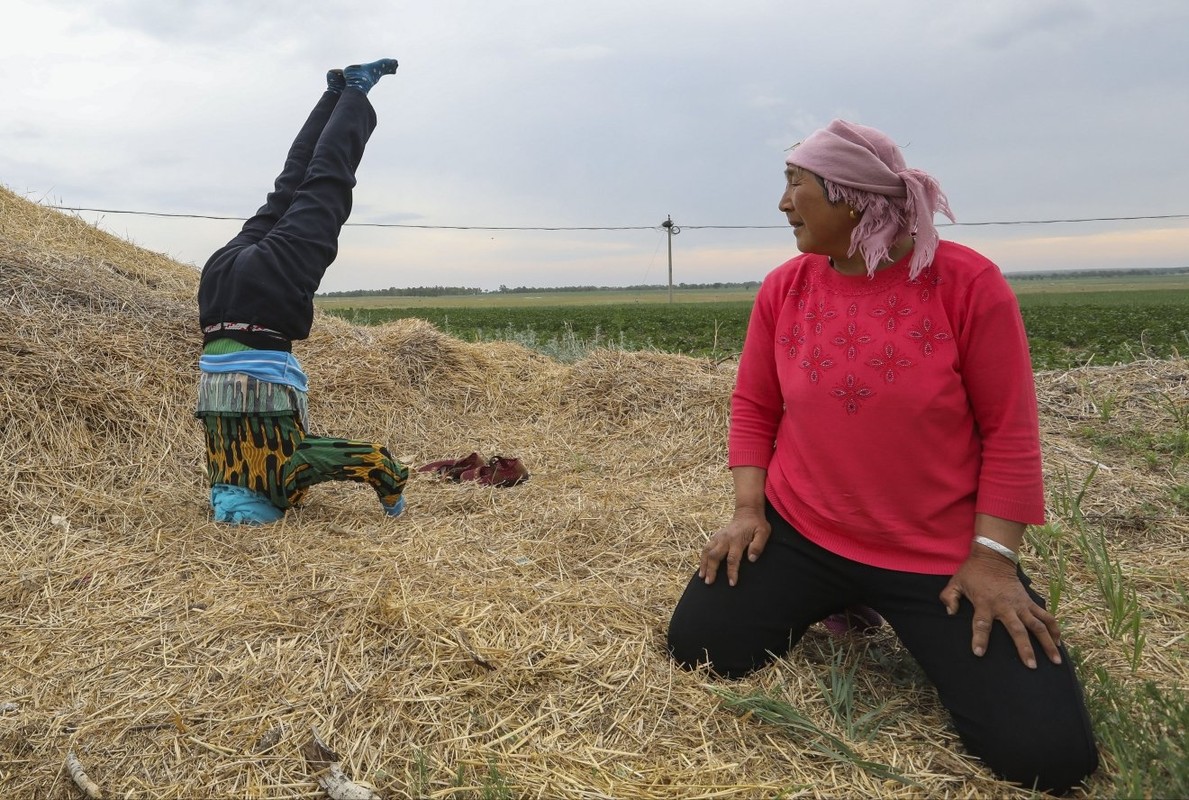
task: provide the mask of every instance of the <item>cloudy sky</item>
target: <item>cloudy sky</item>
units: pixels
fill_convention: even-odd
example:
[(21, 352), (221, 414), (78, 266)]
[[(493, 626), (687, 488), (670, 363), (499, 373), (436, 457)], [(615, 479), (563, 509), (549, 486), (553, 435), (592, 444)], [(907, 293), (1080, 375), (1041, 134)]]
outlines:
[[(296, 130), (323, 89), (326, 69), (390, 55), (402, 66), (370, 93), (381, 121), (361, 166), (352, 222), (344, 231), (340, 256), (323, 281), (323, 291), (437, 285), (476, 287), (665, 284), (669, 241), (659, 224), (669, 216), (683, 229), (672, 240), (674, 282), (756, 280), (797, 251), (778, 205), (785, 149), (837, 116), (881, 128), (902, 144), (908, 161), (939, 179), (961, 224), (940, 228), (943, 236), (977, 247), (1008, 271), (1189, 265), (1189, 3), (1184, 0), (843, 0), (669, 0), (341, 2), (337, 0), (7, 0), (0, 42), (0, 185), (46, 205), (107, 210), (78, 213), (103, 229), (197, 267), (238, 229), (241, 220), (262, 202)], [(1112, 217), (1104, 222), (1037, 222)]]

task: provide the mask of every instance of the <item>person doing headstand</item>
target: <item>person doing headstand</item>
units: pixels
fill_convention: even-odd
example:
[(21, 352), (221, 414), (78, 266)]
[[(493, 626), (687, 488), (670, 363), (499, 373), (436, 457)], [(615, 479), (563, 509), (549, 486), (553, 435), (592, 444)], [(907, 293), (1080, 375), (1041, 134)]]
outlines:
[(292, 342), (308, 338), (314, 315), (313, 299), (324, 273), (337, 255), (339, 234), (351, 211), (355, 174), (378, 119), (367, 93), (383, 75), (395, 73), (397, 61), (388, 58), (328, 71), (326, 89), (293, 142), (283, 168), (264, 204), (231, 241), (212, 255), (202, 270), (198, 292), (199, 317), (203, 338), (196, 414), (205, 433), (210, 500), (215, 521), (239, 524), (257, 524), (278, 521), (288, 508), (298, 505), (311, 485), (334, 480), (367, 483), (375, 490), (384, 511), (393, 517), (403, 512), (408, 469), (377, 443), (308, 435), (308, 379), (292, 352)]

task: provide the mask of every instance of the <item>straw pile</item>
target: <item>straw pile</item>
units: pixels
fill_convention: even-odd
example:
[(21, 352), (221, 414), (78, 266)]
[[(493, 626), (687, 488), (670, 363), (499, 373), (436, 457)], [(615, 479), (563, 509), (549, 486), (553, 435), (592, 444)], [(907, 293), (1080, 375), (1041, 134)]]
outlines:
[[(534, 474), (528, 484), (504, 489), (442, 483), (421, 473), (410, 481), (406, 516), (385, 519), (369, 489), (344, 483), (315, 487), (306, 506), (272, 527), (231, 529), (208, 521), (200, 433), (192, 413), (197, 368), (196, 271), (0, 189), (0, 792), (6, 797), (82, 797), (66, 766), (84, 768), (93, 793), (111, 797), (321, 797), (329, 764), (384, 797), (670, 798), (769, 797), (785, 792), (827, 796), (1014, 795), (962, 751), (937, 702), (886, 630), (840, 656), (861, 661), (856, 692), (864, 708), (886, 707), (878, 736), (849, 743), (865, 759), (886, 764), (920, 785), (908, 787), (822, 757), (808, 742), (720, 706), (708, 675), (674, 670), (662, 649), (668, 616), (693, 567), (699, 543), (730, 513), (730, 481), (723, 457), (733, 366), (669, 355), (602, 351), (569, 366), (509, 344), (465, 344), (418, 320), (365, 329), (320, 314), (312, 337), (296, 349), (311, 378), (311, 418), (318, 433), (376, 439), (412, 465), (478, 452), (521, 457)], [(1159, 611), (1148, 624), (1151, 642), (1139, 673), (1166, 677), (1184, 666), (1186, 613), (1166, 598), (1186, 569), (1186, 516), (1169, 501), (1168, 479), (1122, 457), (1099, 470), (1082, 509), (1111, 525), (1117, 554)], [(1186, 363), (1173, 361), (1040, 376), (1049, 471), (1082, 480), (1095, 457), (1076, 431), (1102, 417), (1094, 399), (1114, 395), (1112, 425), (1168, 426), (1171, 411), (1160, 397), (1186, 402)], [(841, 734), (817, 682), (837, 656), (824, 632), (813, 631), (792, 655), (731, 689), (785, 698), (827, 731)], [(1074, 566), (1064, 620), (1068, 640), (1115, 668), (1126, 651), (1102, 638), (1092, 580)], [(314, 729), (325, 747), (311, 761)]]

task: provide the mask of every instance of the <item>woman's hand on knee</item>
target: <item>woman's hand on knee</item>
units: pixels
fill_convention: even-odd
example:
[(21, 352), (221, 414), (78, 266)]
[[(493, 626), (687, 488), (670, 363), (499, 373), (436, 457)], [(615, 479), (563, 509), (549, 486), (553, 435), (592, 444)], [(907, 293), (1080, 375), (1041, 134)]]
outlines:
[(738, 583), (740, 563), (744, 557), (753, 562), (761, 556), (772, 529), (762, 512), (737, 510), (730, 522), (713, 534), (701, 551), (698, 575), (708, 584), (713, 584), (725, 560), (728, 585), (733, 586)]
[(1037, 668), (1036, 656), (1029, 633), (1035, 637), (1050, 660), (1055, 664), (1061, 664), (1059, 626), (1055, 617), (1033, 600), (1020, 580), (1013, 564), (994, 554), (972, 553), (942, 590), (940, 598), (951, 615), (957, 612), (962, 596), (971, 602), (974, 610), (972, 625), (972, 650), (976, 656), (982, 656), (987, 650), (991, 628), (996, 620), (1003, 624), (1014, 642), (1021, 660), (1031, 668)]

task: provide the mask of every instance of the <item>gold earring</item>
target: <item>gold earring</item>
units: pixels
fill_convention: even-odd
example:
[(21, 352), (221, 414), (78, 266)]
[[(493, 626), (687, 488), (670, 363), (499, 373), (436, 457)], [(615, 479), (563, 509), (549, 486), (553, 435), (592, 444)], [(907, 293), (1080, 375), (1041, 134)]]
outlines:
[(850, 219), (854, 220), (858, 218), (858, 216), (855, 209), (854, 208), (850, 208), (849, 213)]

